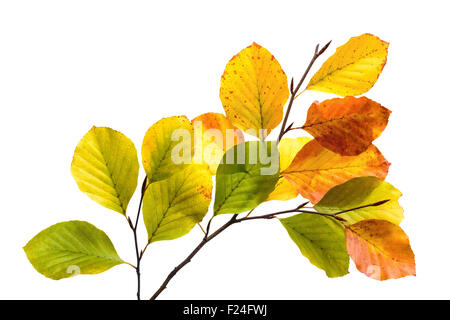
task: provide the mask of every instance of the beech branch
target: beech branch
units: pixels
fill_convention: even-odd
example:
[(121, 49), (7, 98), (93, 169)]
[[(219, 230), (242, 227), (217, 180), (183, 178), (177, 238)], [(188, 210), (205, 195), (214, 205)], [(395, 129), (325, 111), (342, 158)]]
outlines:
[(234, 224), (246, 221), (260, 219), (271, 219), (278, 215), (296, 212), (301, 208), (309, 202), (306, 202), (291, 210), (287, 210), (269, 214), (268, 215), (249, 217), (248, 216), (238, 219), (238, 214), (234, 214), (228, 222), (223, 225), (216, 231), (210, 235), (209, 234), (212, 218), (209, 220), (207, 230), (204, 238), (199, 244), (179, 265), (175, 267), (172, 271), (166, 278), (162, 284), (159, 288), (153, 295), (149, 300), (154, 300), (166, 289), (168, 284), (173, 277), (186, 265), (190, 262), (195, 255), (200, 251), (203, 246), (224, 231)]
[(216, 231), (209, 236), (210, 225), (213, 218), (209, 219), (207, 230), (204, 238), (190, 254), (177, 266), (170, 273), (159, 288), (149, 300), (154, 300), (166, 289), (168, 284), (171, 280), (183, 267), (189, 263), (192, 259), (206, 244), (231, 226), (245, 221), (265, 219), (273, 219), (280, 215), (291, 213), (306, 213), (315, 214), (332, 217), (342, 223), (346, 221), (346, 220), (338, 216), (340, 214), (363, 208), (382, 205), (390, 200), (385, 200), (377, 202), (333, 213), (326, 213), (314, 211), (302, 210), (309, 202), (309, 201), (303, 203), (291, 210), (286, 210), (259, 216), (246, 216), (238, 219), (238, 214), (234, 214), (228, 222), (223, 225)]

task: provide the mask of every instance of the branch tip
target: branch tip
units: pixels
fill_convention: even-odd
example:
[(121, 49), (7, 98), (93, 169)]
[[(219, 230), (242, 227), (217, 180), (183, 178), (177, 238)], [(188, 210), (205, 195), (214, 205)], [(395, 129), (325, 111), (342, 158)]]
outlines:
[(297, 210), (302, 208), (306, 206), (309, 202), (310, 201), (307, 201), (299, 205), (296, 209)]
[(130, 217), (128, 215), (127, 219), (128, 223), (132, 230), (133, 229), (134, 231), (134, 226), (133, 225)]
[(286, 132), (290, 131), (292, 127), (294, 124), (294, 122), (293, 122), (286, 128)]
[(327, 49), (331, 43), (332, 41), (331, 39), (318, 53), (318, 55), (320, 55), (324, 53)]

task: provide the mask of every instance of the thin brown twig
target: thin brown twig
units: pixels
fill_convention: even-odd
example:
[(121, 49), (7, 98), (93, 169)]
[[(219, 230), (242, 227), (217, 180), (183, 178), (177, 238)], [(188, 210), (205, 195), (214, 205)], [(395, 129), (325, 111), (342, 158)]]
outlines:
[(166, 289), (167, 285), (170, 281), (185, 265), (189, 263), (194, 256), (198, 253), (203, 246), (225, 230), (230, 226), (235, 223), (237, 215), (235, 213), (231, 219), (215, 232), (209, 236), (207, 235), (193, 251), (177, 266), (172, 271), (166, 278), (162, 284), (159, 288), (149, 300), (155, 300), (159, 296), (162, 291)]
[(326, 45), (319, 50), (319, 45), (317, 45), (315, 49), (314, 54), (309, 64), (302, 77), (294, 90), (293, 82), (293, 78), (291, 79), (290, 92), (290, 98), (287, 109), (277, 141), (277, 145), (280, 142), (282, 138), (289, 130), (286, 130), (286, 126), (293, 103), (300, 88), (314, 63), (320, 55), (322, 55), (329, 46), (331, 42), (330, 40)]
[(298, 212), (302, 213), (319, 214), (317, 215), (328, 216), (334, 218), (342, 222), (346, 222), (347, 221), (343, 218), (338, 216), (338, 215), (349, 212), (364, 208), (370, 207), (379, 206), (391, 200), (389, 199), (385, 199), (387, 200), (384, 200), (369, 204), (356, 207), (344, 210), (334, 213), (327, 213), (315, 211), (302, 210), (298, 210)]
[[(280, 215), (297, 212), (300, 213), (306, 213), (322, 215), (331, 217), (341, 222), (345, 222), (346, 220), (336, 215), (362, 208), (381, 205), (390, 200), (384, 200), (378, 202), (345, 210), (334, 213), (326, 213), (314, 211), (301, 210), (310, 202), (308, 201), (303, 203), (296, 207), (296, 208), (258, 216), (246, 216), (239, 219), (237, 214), (234, 214), (231, 219), (216, 231), (209, 236), (209, 228), (207, 229), (207, 233), (197, 247), (177, 266), (169, 274), (159, 288), (149, 300), (154, 300), (166, 289), (168, 284), (171, 280), (184, 266), (188, 264), (197, 253), (210, 241), (231, 226), (237, 223), (253, 220), (268, 219), (272, 219)], [(208, 224), (212, 221), (212, 217)]]
[[(149, 300), (154, 300), (166, 289), (168, 284), (173, 277), (186, 265), (190, 262), (193, 257), (197, 254), (204, 245), (213, 239), (232, 225), (238, 223), (245, 221), (251, 220), (262, 219), (272, 219), (268, 216), (274, 217), (281, 214), (296, 212), (303, 204), (296, 208), (291, 210), (282, 211), (268, 215), (259, 216), (251, 217), (245, 217), (238, 219), (236, 214), (233, 215), (231, 219), (216, 231), (209, 236), (209, 228), (212, 218), (210, 219), (208, 224), (207, 233), (203, 239), (191, 253), (177, 266), (169, 274), (159, 288)], [(309, 202), (305, 202), (304, 205), (305, 205)]]
[(143, 201), (144, 195), (147, 188), (147, 177), (145, 177), (141, 189), (141, 196), (140, 200), (137, 214), (134, 226), (129, 216), (128, 219), (127, 219), (131, 229), (132, 229), (134, 238), (136, 258), (136, 266), (135, 266), (137, 278), (137, 299), (140, 300), (141, 277), (140, 270), (140, 263), (143, 255), (148, 245), (147, 243), (146, 247), (141, 251), (139, 251), (139, 247), (137, 237), (137, 228)]

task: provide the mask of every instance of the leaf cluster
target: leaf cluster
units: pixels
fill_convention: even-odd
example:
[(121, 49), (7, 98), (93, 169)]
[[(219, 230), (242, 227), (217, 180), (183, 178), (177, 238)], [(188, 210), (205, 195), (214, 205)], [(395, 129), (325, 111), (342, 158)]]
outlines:
[[(140, 202), (135, 224), (128, 213), (128, 205), (138, 185), (139, 164), (137, 151), (132, 141), (120, 132), (104, 127), (93, 127), (81, 140), (75, 150), (71, 170), (79, 189), (99, 204), (124, 216), (135, 235), (136, 265), (123, 261), (106, 234), (88, 222), (72, 221), (58, 223), (42, 231), (30, 240), (24, 249), (29, 260), (36, 270), (47, 277), (57, 280), (79, 274), (98, 274), (124, 262), (136, 269), (138, 277), (138, 299), (140, 284), (140, 260), (149, 245), (157, 241), (177, 239), (185, 235), (204, 220), (212, 201), (212, 216), (203, 228), (205, 236), (198, 248), (171, 273), (156, 295), (162, 291), (170, 280), (196, 253), (207, 242), (234, 223), (259, 219), (278, 220), (305, 257), (329, 277), (339, 277), (347, 274), (351, 257), (359, 271), (374, 279), (383, 280), (415, 275), (414, 255), (407, 236), (399, 226), (403, 218), (403, 210), (399, 203), (401, 192), (385, 180), (390, 164), (373, 142), (386, 128), (391, 111), (377, 102), (363, 96), (376, 82), (385, 65), (388, 52), (388, 43), (369, 33), (352, 38), (329, 57), (311, 78), (303, 91), (299, 90), (313, 64), (329, 46), (317, 47), (309, 66), (298, 84), (294, 86), (294, 80), (288, 85), (287, 77), (280, 64), (268, 50), (255, 43), (242, 50), (229, 61), (221, 78), (220, 97), (225, 113), (206, 113), (190, 120), (185, 115), (163, 118), (151, 126), (145, 134), (141, 150), (142, 165), (146, 176), (142, 186)], [(309, 108), (306, 121), (302, 126), (287, 125), (289, 114), (295, 100), (306, 90), (321, 91), (339, 96), (320, 102), (314, 101)], [(257, 206), (266, 201), (286, 201), (299, 196), (306, 200), (296, 208), (262, 216), (251, 215)], [(143, 250), (139, 250), (136, 234), (141, 208), (148, 239)], [(222, 214), (231, 214), (231, 220), (211, 235), (211, 219)], [(285, 133), (302, 129), (312, 137), (284, 138)], [(282, 122), (278, 139), (270, 141), (270, 133)], [(244, 133), (257, 139), (245, 141)], [(309, 201), (313, 207), (305, 207)]]

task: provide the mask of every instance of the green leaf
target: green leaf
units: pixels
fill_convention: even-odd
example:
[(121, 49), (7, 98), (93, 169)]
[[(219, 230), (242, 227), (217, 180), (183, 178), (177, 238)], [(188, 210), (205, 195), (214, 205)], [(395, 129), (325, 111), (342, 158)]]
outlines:
[(271, 141), (249, 141), (230, 148), (223, 157), (222, 162), (218, 168), (216, 176), (216, 188), (214, 208), (214, 214), (234, 213), (238, 213), (253, 209), (262, 202), (266, 200), (270, 194), (274, 189), (279, 176), (279, 155), (276, 147), (276, 143)]
[(346, 245), (345, 230), (343, 226), (332, 218), (322, 216), (315, 214), (302, 213), (288, 218), (279, 219), (291, 238), (296, 244), (304, 256), (309, 259), (312, 264), (325, 271), (328, 277), (339, 277), (347, 274), (349, 265), (349, 256), (346, 249)]
[(398, 201), (402, 193), (390, 184), (376, 177), (371, 176), (369, 177), (360, 177), (352, 179), (329, 190), (319, 203), (317, 203), (314, 207), (318, 212), (333, 213), (375, 203), (386, 199), (390, 201), (378, 206), (371, 206), (355, 210), (338, 215), (346, 220), (348, 224), (353, 224), (363, 220), (373, 219), (390, 221), (392, 223), (399, 225), (403, 218), (403, 210)]
[(143, 214), (144, 222), (148, 232), (148, 243), (163, 240), (170, 240), (178, 238), (188, 233), (195, 225), (201, 221), (206, 214), (211, 200), (212, 186), (212, 177), (206, 165), (189, 165), (183, 170), (162, 181), (155, 182), (149, 185), (143, 200)]
[(175, 117), (164, 118), (152, 125), (148, 130), (145, 135), (142, 146), (142, 160), (144, 169), (147, 175), (148, 180), (150, 183), (166, 179), (176, 172), (184, 170), (187, 165), (191, 163), (194, 149), (194, 136), (193, 127), (190, 121), (184, 116), (173, 116)]
[(56, 280), (70, 277), (79, 274), (97, 274), (105, 271), (114, 266), (124, 263), (117, 253), (111, 241), (105, 233), (89, 223), (82, 221), (68, 221), (56, 224), (42, 231), (27, 243), (24, 249), (28, 259), (37, 271), (49, 278)]
[(90, 198), (105, 207), (125, 215), (128, 204), (137, 186), (139, 167), (137, 152), (131, 140), (119, 132), (109, 128), (94, 126), (80, 141), (75, 150), (71, 167), (71, 172), (80, 190), (87, 194)]

